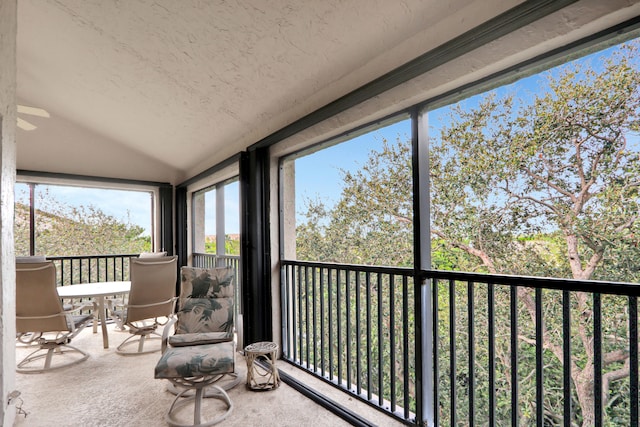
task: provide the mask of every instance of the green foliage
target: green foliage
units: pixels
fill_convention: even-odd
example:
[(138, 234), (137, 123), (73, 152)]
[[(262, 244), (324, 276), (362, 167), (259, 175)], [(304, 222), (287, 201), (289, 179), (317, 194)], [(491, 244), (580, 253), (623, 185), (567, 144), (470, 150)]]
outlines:
[[(225, 235), (225, 255), (240, 255), (240, 240), (236, 239), (231, 239), (230, 235)], [(216, 254), (217, 249), (217, 245), (215, 239), (211, 240), (205, 240), (205, 253), (210, 254)]]
[[(545, 74), (548, 88), (527, 98), (489, 93), (470, 109), (461, 104), (451, 107), (448, 119), (438, 133), (430, 136), (432, 264), (434, 268), (493, 273), (636, 282), (640, 281), (640, 221), (640, 158), (638, 142), (640, 127), (640, 74), (636, 42), (621, 45), (599, 64), (577, 61)], [(386, 142), (382, 151), (372, 152), (360, 172), (343, 174), (344, 187), (337, 205), (330, 209), (319, 200), (307, 201), (306, 221), (297, 227), (297, 259), (381, 265), (411, 266), (413, 261), (411, 141), (399, 138), (394, 144)], [(624, 299), (603, 298), (606, 422), (617, 424), (628, 424), (627, 321)], [(572, 365), (574, 425), (593, 425), (593, 379), (592, 324), (593, 302), (586, 294), (571, 294)], [(545, 421), (549, 425), (561, 423), (562, 397), (558, 388), (563, 370), (561, 345), (562, 317), (559, 291), (545, 291), (542, 296), (544, 305)], [(518, 413), (522, 426), (535, 422), (535, 331), (534, 291), (520, 287), (517, 297), (519, 333), (519, 387), (522, 404)], [(444, 361), (449, 357), (449, 295), (455, 294), (460, 304), (455, 307), (457, 336), (462, 338), (454, 344), (460, 367), (468, 363), (468, 342), (463, 341), (470, 319), (465, 311), (469, 296), (462, 286), (444, 287), (439, 295), (441, 351)], [(504, 290), (496, 290), (496, 309), (504, 323), (496, 324), (496, 358), (508, 368), (510, 350), (507, 309), (511, 296)], [(499, 420), (510, 420), (508, 370), (499, 373), (497, 410)], [(484, 348), (477, 347), (477, 402), (487, 402), (486, 378), (487, 354)], [(470, 385), (463, 368), (457, 371), (455, 384), (447, 384), (448, 368), (442, 369), (441, 388), (444, 397), (452, 387), (460, 388), (459, 395)], [(455, 409), (459, 420), (468, 420), (463, 396)], [(480, 309), (472, 318), (476, 325), (486, 325), (487, 315)], [(445, 397), (440, 410), (444, 425), (451, 415)], [(480, 288), (474, 297), (486, 305), (487, 291)], [(478, 328), (477, 342), (487, 342), (486, 328)], [(477, 420), (486, 420), (487, 408), (478, 407)]]
[(307, 220), (296, 228), (297, 237), (296, 248), (298, 259), (333, 262), (376, 265), (413, 266), (413, 218), (410, 146), (399, 138), (394, 144), (384, 141), (382, 152), (371, 154), (361, 169), (354, 173), (343, 171), (344, 188), (341, 198), (335, 207), (329, 211), (320, 200), (308, 200), (305, 215)]
[[(35, 233), (36, 255), (61, 256), (120, 254), (138, 253), (152, 250), (150, 236), (143, 236), (143, 227), (116, 219), (93, 206), (70, 207), (62, 204), (45, 192), (38, 194), (37, 204), (41, 208), (35, 211), (36, 218)], [(17, 255), (29, 255), (29, 210), (27, 206), (16, 204), (15, 241)]]

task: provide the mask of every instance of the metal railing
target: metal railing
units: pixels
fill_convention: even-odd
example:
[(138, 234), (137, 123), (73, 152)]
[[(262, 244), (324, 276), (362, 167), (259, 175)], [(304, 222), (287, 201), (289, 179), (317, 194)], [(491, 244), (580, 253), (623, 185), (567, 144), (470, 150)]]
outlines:
[(416, 409), (415, 394), (415, 319), (412, 306), (414, 288), (413, 269), (389, 268), (290, 261), (282, 261), (283, 333), (283, 358), (295, 364), (373, 405), (391, 413), (404, 420), (412, 419)]
[(131, 258), (137, 258), (140, 254), (113, 254), (113, 255), (57, 256), (48, 256), (47, 259), (53, 261), (56, 267), (58, 287), (73, 284), (106, 281), (125, 281), (130, 280), (130, 262)]
[[(433, 413), (435, 425), (607, 425), (638, 425), (638, 326), (637, 299), (640, 289), (637, 284), (428, 271), (420, 272), (420, 286), (416, 287), (413, 270), (407, 269), (292, 261), (282, 261), (283, 351), (285, 359), (408, 424), (422, 423), (415, 414)], [(415, 374), (421, 353), (414, 347), (418, 341), (416, 323), (421, 321), (421, 314), (415, 312), (415, 291), (427, 285), (432, 297), (431, 315), (434, 327), (424, 338), (433, 342), (433, 365), (434, 388), (427, 391), (435, 405), (429, 412), (417, 407), (416, 388), (421, 381)]]
[(240, 255), (226, 255), (222, 256), (213, 254), (201, 253), (193, 253), (193, 266), (203, 268), (226, 267), (232, 267), (236, 273), (240, 273), (239, 272)]

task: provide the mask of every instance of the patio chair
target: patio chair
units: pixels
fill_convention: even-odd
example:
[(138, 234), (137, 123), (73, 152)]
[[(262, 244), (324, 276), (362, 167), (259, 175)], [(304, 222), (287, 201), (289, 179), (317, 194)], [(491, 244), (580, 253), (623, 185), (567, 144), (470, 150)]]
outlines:
[[(181, 289), (176, 316), (165, 327), (163, 335), (163, 353), (155, 369), (155, 379), (167, 379), (179, 390), (165, 417), (170, 426), (211, 426), (224, 420), (232, 411), (233, 405), (226, 391), (238, 384), (240, 380), (235, 372), (234, 311), (234, 299), (233, 270), (229, 268), (214, 268), (208, 269), (189, 267), (181, 267)], [(205, 397), (220, 399), (226, 404), (226, 412), (208, 421), (201, 421), (201, 407)], [(193, 424), (184, 424), (177, 419), (177, 410), (193, 403)]]
[[(57, 293), (56, 274), (55, 265), (50, 261), (42, 262), (16, 262), (16, 332), (20, 341), (21, 336), (30, 336), (29, 342), (38, 345), (38, 349), (31, 353), (17, 364), (17, 371), (23, 373), (36, 373), (71, 366), (87, 359), (90, 354), (70, 345), (71, 340), (93, 319), (92, 315), (82, 315), (76, 314), (81, 308), (65, 310)], [(44, 364), (37, 364), (40, 359), (44, 359)]]
[[(119, 310), (117, 306), (111, 307), (112, 315), (119, 324), (127, 326), (131, 335), (117, 347), (116, 352), (123, 355), (131, 355), (151, 353), (161, 349), (160, 342), (161, 336), (157, 331), (158, 327), (166, 324), (169, 317), (173, 314), (176, 298), (175, 294), (177, 274), (177, 256), (166, 256), (162, 257), (156, 257), (132, 259), (130, 266), (131, 288), (127, 301)], [(158, 345), (150, 349), (144, 349), (145, 342), (157, 339)], [(131, 347), (137, 343), (137, 350), (132, 352)]]

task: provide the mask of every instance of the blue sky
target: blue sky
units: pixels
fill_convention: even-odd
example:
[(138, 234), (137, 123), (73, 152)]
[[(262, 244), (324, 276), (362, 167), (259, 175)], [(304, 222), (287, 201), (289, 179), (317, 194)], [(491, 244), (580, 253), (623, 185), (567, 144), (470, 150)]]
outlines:
[(295, 160), (296, 185), (296, 196), (297, 214), (304, 206), (304, 200), (321, 199), (327, 207), (333, 206), (339, 199), (342, 188), (342, 171), (354, 171), (359, 169), (367, 160), (372, 150), (381, 151), (384, 139), (394, 143), (399, 136), (405, 140), (409, 140), (411, 136), (410, 120), (406, 119), (396, 123), (357, 137), (346, 142), (319, 151), (307, 156)]
[[(130, 222), (145, 228), (145, 235), (150, 235), (151, 219), (151, 193), (142, 191), (127, 191), (52, 185), (36, 185), (36, 194), (48, 190), (50, 195), (59, 202), (71, 206), (93, 206), (123, 222)], [(15, 192), (17, 201), (28, 205), (29, 199), (28, 185), (17, 183)], [(36, 196), (36, 208), (38, 201)]]

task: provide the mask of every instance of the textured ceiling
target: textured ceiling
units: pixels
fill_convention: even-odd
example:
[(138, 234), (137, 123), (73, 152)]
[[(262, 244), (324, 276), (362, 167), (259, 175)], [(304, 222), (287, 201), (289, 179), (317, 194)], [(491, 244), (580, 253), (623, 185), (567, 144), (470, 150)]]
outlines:
[[(407, 46), (406, 41), (451, 17), (461, 24), (472, 19), (465, 17), (465, 8), (478, 7), (478, 1), (460, 0), (444, 2), (437, 0), (321, 0), (155, 1), (79, 0), (20, 0), (18, 14), (18, 103), (49, 110), (51, 118), (23, 117), (39, 127), (34, 131), (18, 131), (18, 168), (45, 171), (168, 181), (182, 180), (232, 155), (273, 132), (434, 47), (422, 42)], [(518, 2), (502, 2), (497, 11)], [(433, 45), (443, 41), (433, 37)]]
[[(49, 118), (17, 114), (38, 127), (33, 131), (17, 131), (17, 168), (25, 170), (168, 182), (177, 184), (226, 159), (289, 124), (515, 6), (523, 0), (211, 0), (19, 0), (18, 7), (17, 68), (17, 103), (48, 110)], [(491, 45), (496, 59), (484, 54), (458, 66), (457, 72), (461, 79), (490, 66), (504, 67), (499, 54), (516, 56), (530, 52), (519, 46), (530, 45), (531, 55), (554, 46), (546, 41), (582, 31), (579, 22), (610, 14), (606, 26), (637, 12), (638, 0), (582, 0), (559, 13), (558, 19), (515, 42), (503, 41)], [(421, 91), (443, 85), (433, 80), (421, 83)], [(556, 47), (566, 42), (564, 38), (554, 41)], [(404, 100), (419, 94), (402, 95)]]

